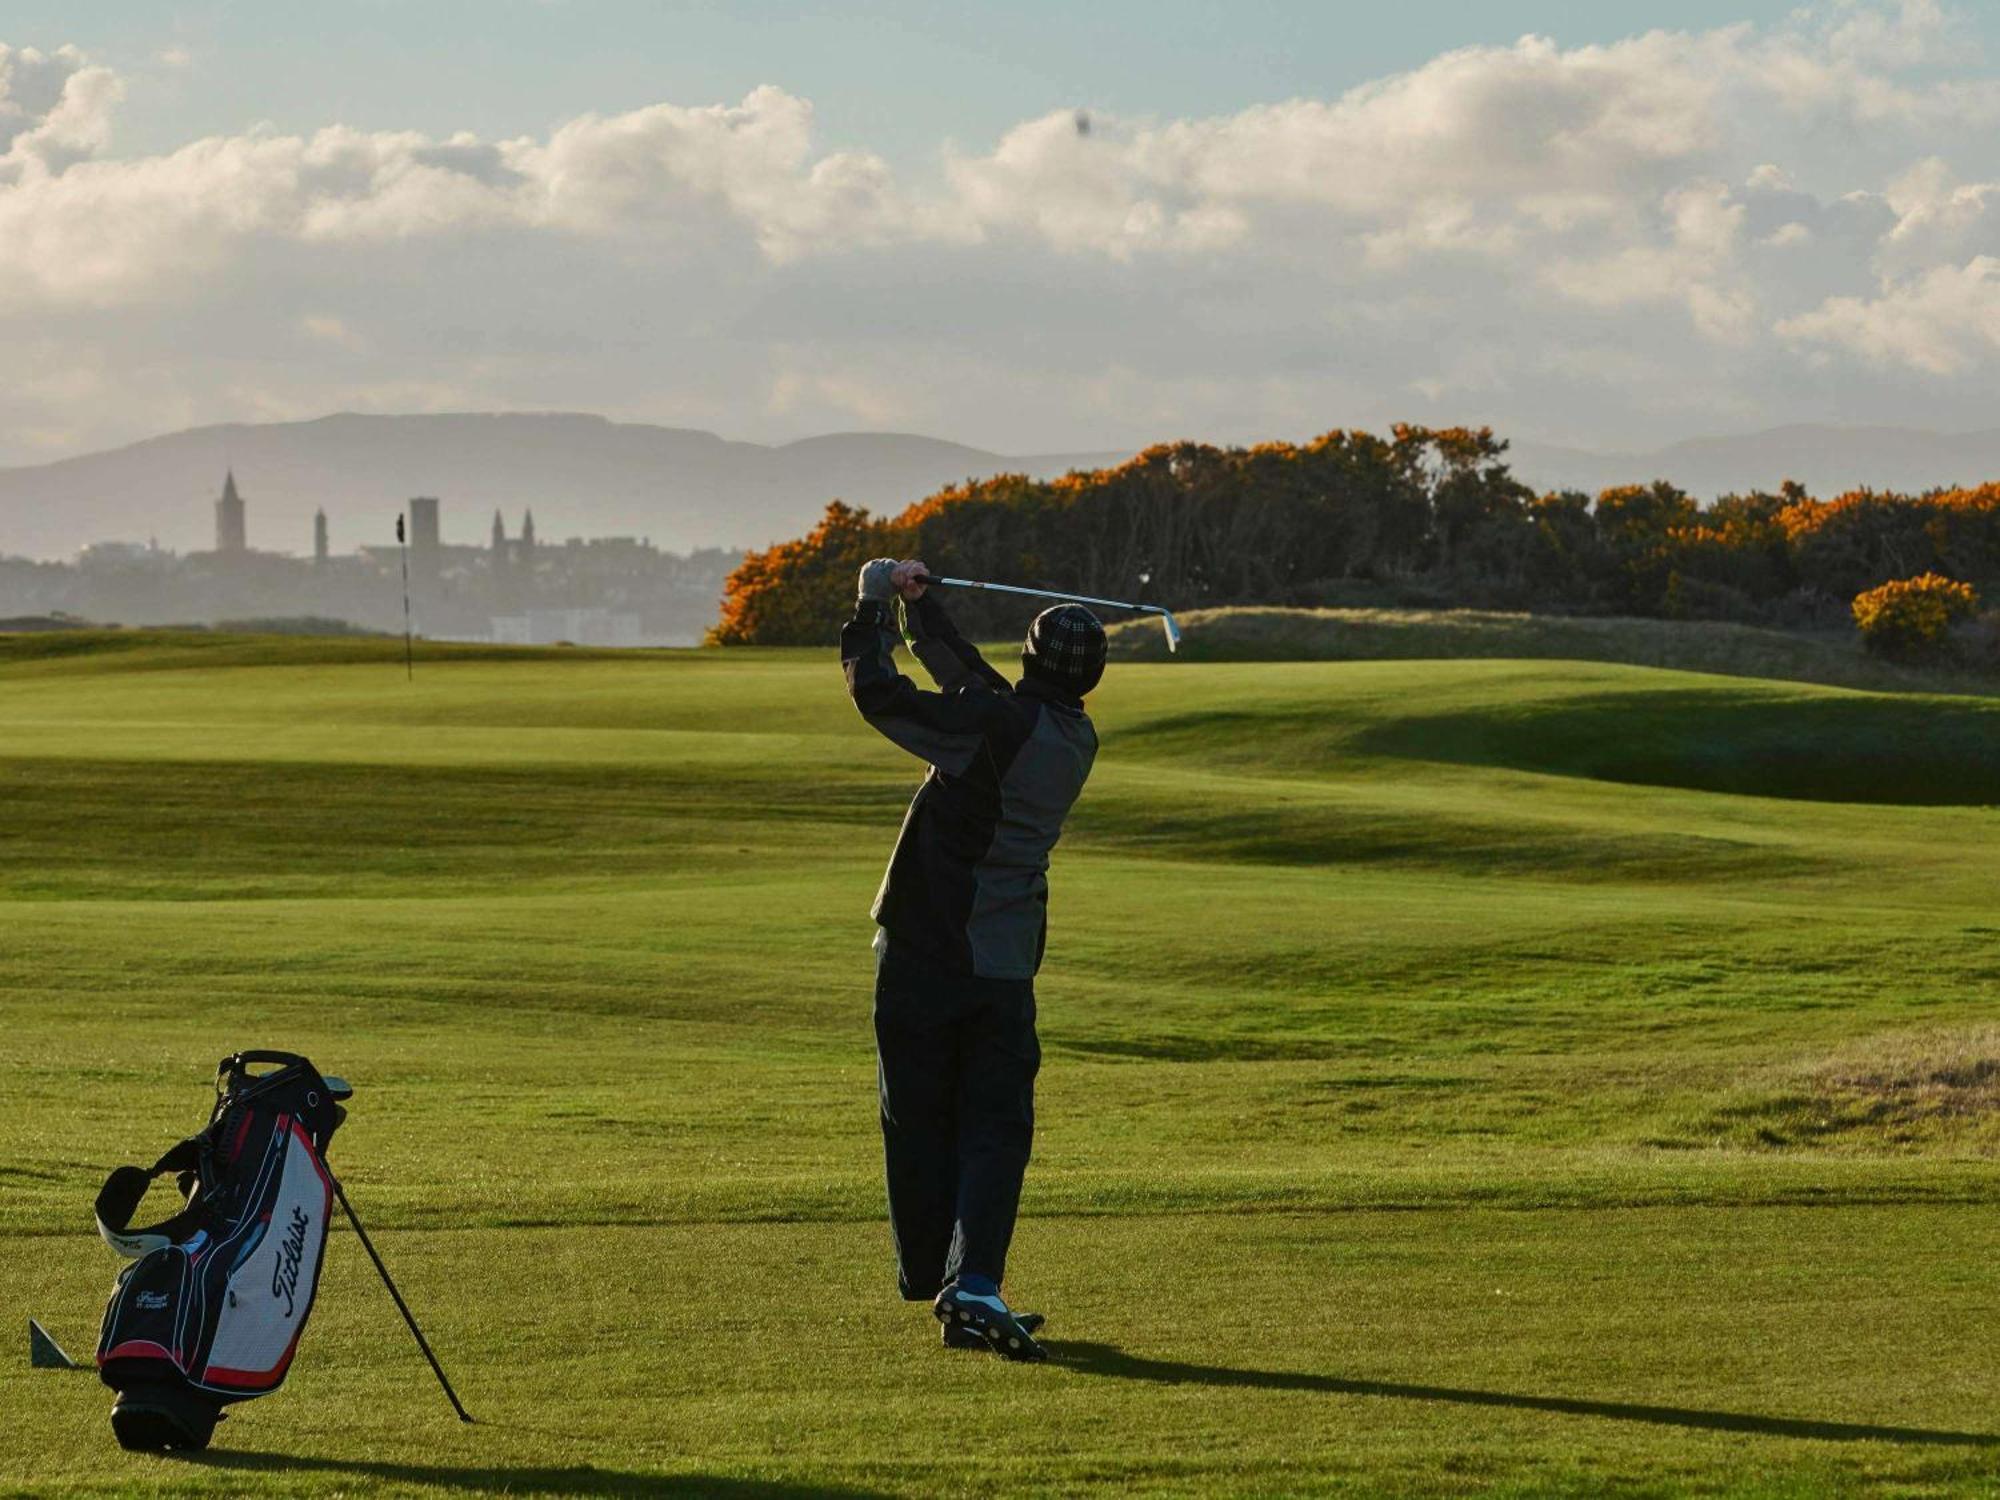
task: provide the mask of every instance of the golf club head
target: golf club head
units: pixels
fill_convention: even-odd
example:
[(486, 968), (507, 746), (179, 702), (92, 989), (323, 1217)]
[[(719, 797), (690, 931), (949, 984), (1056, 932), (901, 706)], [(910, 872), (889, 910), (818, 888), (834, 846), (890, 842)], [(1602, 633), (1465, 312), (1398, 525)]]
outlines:
[(1160, 615), (1170, 653), (1177, 653), (1181, 642), (1181, 631), (1171, 613), (1161, 610)]

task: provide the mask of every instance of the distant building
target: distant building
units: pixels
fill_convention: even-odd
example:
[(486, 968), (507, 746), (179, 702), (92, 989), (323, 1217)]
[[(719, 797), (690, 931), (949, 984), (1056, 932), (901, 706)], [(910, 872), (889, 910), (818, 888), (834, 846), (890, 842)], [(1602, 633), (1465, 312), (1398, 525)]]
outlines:
[(322, 507), (316, 511), (314, 523), (314, 543), (313, 554), (316, 567), (322, 568), (326, 566), (330, 558), (328, 524), (325, 512)]
[(441, 550), (439, 500), (433, 497), (416, 497), (409, 501), (409, 544), (413, 575), (430, 580), (436, 579), (441, 571)]
[(215, 507), (216, 523), (215, 551), (221, 554), (240, 555), (247, 551), (246, 505), (237, 489), (232, 467), (227, 471), (224, 490)]
[(76, 562), (79, 567), (124, 566), (142, 565), (157, 560), (160, 555), (156, 544), (144, 544), (116, 541), (89, 543), (77, 555)]
[(491, 567), (495, 577), (506, 577), (510, 570), (517, 569), (524, 573), (532, 573), (535, 542), (535, 528), (531, 509), (525, 513), (520, 536), (517, 541), (510, 542), (506, 535), (503, 514), (496, 508), (490, 534), (490, 551)]

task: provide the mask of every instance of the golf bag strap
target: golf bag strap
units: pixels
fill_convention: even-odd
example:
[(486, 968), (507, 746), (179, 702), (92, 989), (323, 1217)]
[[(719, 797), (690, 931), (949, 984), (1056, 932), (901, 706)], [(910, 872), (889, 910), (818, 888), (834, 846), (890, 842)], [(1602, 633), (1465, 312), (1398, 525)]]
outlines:
[[(267, 1050), (246, 1050), (221, 1059), (217, 1068), (218, 1116), (227, 1103), (241, 1095), (253, 1094), (268, 1085), (279, 1082), (282, 1076), (297, 1068), (312, 1072), (312, 1065), (303, 1057), (287, 1052)], [(272, 1065), (271, 1071), (254, 1076), (249, 1070), (254, 1065)]]
[(149, 1169), (128, 1165), (113, 1169), (96, 1198), (95, 1215), (99, 1234), (116, 1253), (134, 1259), (184, 1240), (204, 1216), (198, 1190), (180, 1212), (159, 1223), (134, 1229), (130, 1222), (153, 1181), (166, 1173), (189, 1174), (197, 1173), (201, 1143), (199, 1136), (176, 1144)]
[(274, 1064), (280, 1066), (310, 1065), (303, 1056), (288, 1052), (263, 1049), (249, 1049), (234, 1054), (221, 1060), (218, 1069), (219, 1076), (242, 1071), (250, 1064)]

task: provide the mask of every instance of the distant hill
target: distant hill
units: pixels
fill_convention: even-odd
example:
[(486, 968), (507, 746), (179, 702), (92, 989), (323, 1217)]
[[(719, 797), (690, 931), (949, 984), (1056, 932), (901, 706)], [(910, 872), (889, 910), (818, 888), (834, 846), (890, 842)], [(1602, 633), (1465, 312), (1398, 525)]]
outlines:
[(1796, 425), (1736, 436), (1699, 438), (1642, 453), (1602, 453), (1531, 443), (1514, 443), (1509, 455), (1516, 476), (1540, 490), (1571, 488), (1594, 493), (1611, 485), (1667, 479), (1699, 498), (1760, 489), (1774, 492), (1785, 479), (1794, 479), (1822, 498), (1859, 487), (1912, 491), (2000, 480), (2000, 429), (1958, 434), (1943, 434), (1903, 428)]
[(326, 508), (334, 551), (393, 540), (393, 516), (410, 495), (439, 496), (447, 542), (484, 543), (496, 506), (514, 535), (525, 507), (534, 509), (539, 537), (556, 543), (571, 535), (635, 535), (672, 550), (766, 544), (803, 531), (831, 498), (896, 510), (947, 483), (1014, 470), (1044, 477), (1121, 460), (1126, 454), (1092, 453), (1007, 456), (922, 436), (878, 433), (837, 434), (776, 446), (725, 440), (710, 432), (626, 423), (575, 413), (380, 415), (339, 414), (301, 423), (216, 425), (154, 438), (115, 450), (32, 467), (0, 469), (0, 554), (59, 558), (94, 540), (158, 541), (183, 552), (213, 545), (212, 506), (231, 465), (248, 504), (250, 545), (263, 550), (309, 553), (314, 509)]
[[(202, 427), (49, 464), (0, 470), (0, 554), (60, 558), (93, 541), (149, 539), (181, 552), (212, 545), (212, 503), (231, 464), (248, 503), (251, 546), (269, 551), (309, 552), (313, 510), (327, 509), (335, 551), (388, 541), (400, 502), (415, 494), (441, 497), (446, 541), (483, 543), (495, 508), (504, 510), (510, 536), (532, 506), (541, 538), (558, 542), (571, 535), (636, 535), (673, 550), (764, 545), (802, 532), (832, 497), (892, 512), (950, 482), (1013, 470), (1044, 477), (1122, 461), (1124, 451), (1009, 456), (924, 436), (888, 433), (833, 434), (776, 446), (727, 440), (706, 431), (617, 422), (578, 412), (430, 415), (334, 415), (312, 421)], [(1665, 477), (1702, 498), (1797, 480), (1823, 496), (1861, 485), (1912, 490), (2000, 478), (2000, 430), (1953, 435), (1885, 427), (1792, 426), (1740, 436), (1696, 439), (1643, 453), (1605, 453), (1517, 442), (1509, 455), (1518, 476), (1538, 489), (1604, 487)]]

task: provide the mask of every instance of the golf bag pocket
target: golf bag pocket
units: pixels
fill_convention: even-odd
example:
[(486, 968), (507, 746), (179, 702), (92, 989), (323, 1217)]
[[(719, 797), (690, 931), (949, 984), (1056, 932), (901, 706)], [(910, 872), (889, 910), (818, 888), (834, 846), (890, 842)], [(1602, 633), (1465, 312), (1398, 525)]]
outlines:
[[(97, 1357), (101, 1378), (128, 1403), (153, 1411), (165, 1399), (178, 1417), (190, 1408), (208, 1413), (208, 1427), (223, 1405), (274, 1391), (284, 1380), (313, 1306), (335, 1194), (322, 1154), (343, 1113), (334, 1101), (340, 1095), (303, 1060), (280, 1054), (242, 1054), (225, 1062), (225, 1082), (208, 1129), (170, 1150), (153, 1168), (119, 1167), (106, 1182), (97, 1202), (98, 1228), (109, 1245), (133, 1261), (120, 1276), (105, 1313)], [(152, 1180), (173, 1172), (187, 1201), (181, 1211), (162, 1223), (136, 1230), (129, 1223)], [(250, 1077), (244, 1063), (283, 1060), (279, 1072)], [(114, 1428), (127, 1437), (114, 1409)], [(167, 1446), (201, 1446), (201, 1439)]]
[(100, 1347), (100, 1368), (126, 1379), (181, 1379), (188, 1357), (183, 1314), (194, 1299), (188, 1252), (177, 1245), (151, 1251), (123, 1271), (107, 1308)]
[(229, 1266), (201, 1380), (204, 1385), (245, 1394), (262, 1394), (281, 1383), (313, 1303), (333, 1201), (330, 1178), (300, 1127), (290, 1120), (283, 1139), (273, 1147), (280, 1156), (267, 1207), (233, 1252), (217, 1257)]

